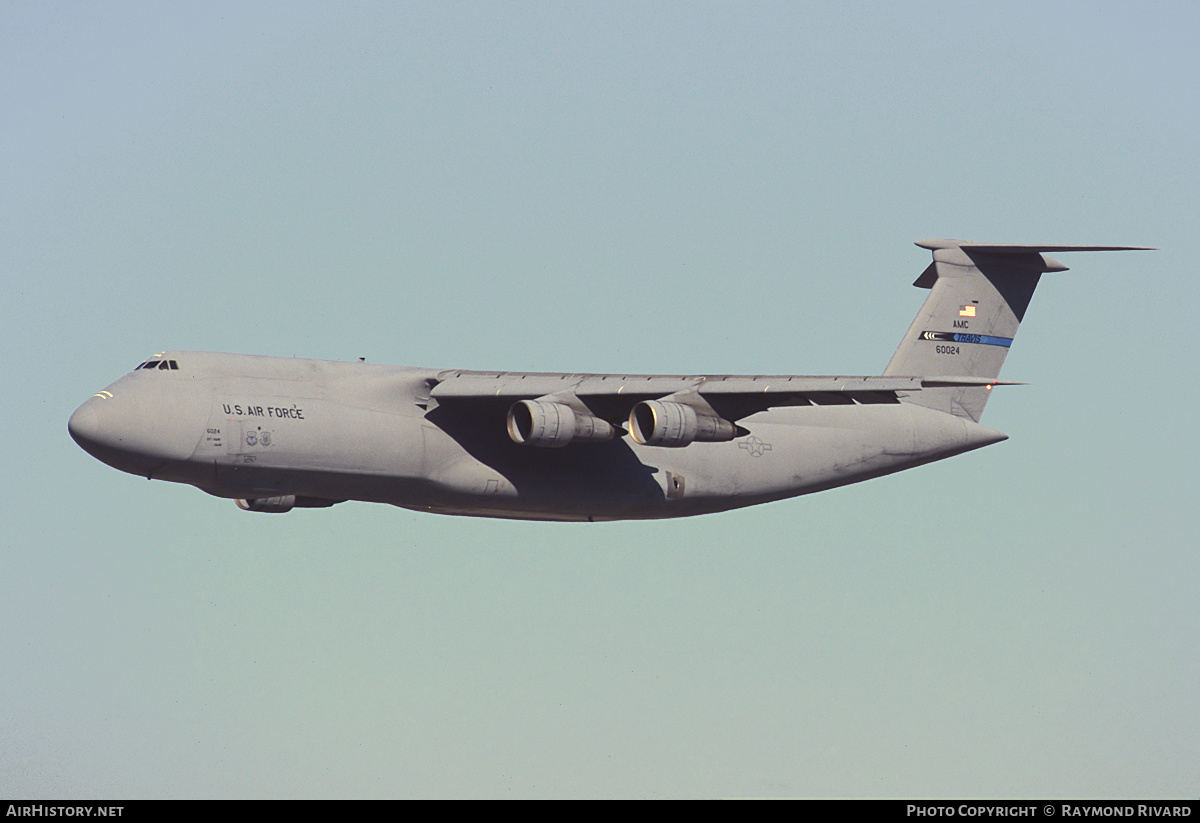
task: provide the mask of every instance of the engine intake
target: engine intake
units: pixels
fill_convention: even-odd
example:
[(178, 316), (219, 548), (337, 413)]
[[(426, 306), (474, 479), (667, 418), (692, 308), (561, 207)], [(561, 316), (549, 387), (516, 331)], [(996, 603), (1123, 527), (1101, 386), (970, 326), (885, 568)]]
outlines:
[(513, 404), (507, 415), (507, 428), (510, 438), (515, 442), (522, 445), (557, 448), (576, 442), (597, 442), (611, 440), (617, 430), (606, 421), (576, 410), (562, 403), (539, 400), (522, 400)]
[(644, 445), (670, 447), (682, 447), (694, 442), (723, 442), (733, 440), (738, 433), (735, 424), (709, 411), (686, 404), (666, 401), (641, 401), (631, 411), (629, 420), (630, 432), (637, 443)]

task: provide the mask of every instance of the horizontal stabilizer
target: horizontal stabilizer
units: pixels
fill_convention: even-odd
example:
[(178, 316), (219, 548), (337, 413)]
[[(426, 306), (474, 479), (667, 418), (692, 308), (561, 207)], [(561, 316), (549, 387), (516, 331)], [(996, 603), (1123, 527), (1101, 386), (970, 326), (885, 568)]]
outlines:
[(915, 242), (917, 246), (931, 250), (959, 248), (969, 251), (976, 251), (993, 254), (1019, 254), (1053, 252), (1092, 251), (1155, 250), (1149, 247), (1058, 244), (1054, 245), (994, 244), (944, 239), (926, 239)]

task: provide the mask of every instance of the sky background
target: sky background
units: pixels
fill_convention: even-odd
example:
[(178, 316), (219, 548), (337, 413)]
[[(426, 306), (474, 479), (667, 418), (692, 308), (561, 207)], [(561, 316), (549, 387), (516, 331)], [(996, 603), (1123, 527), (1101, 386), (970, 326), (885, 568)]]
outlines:
[[(1193, 2), (627, 3), (73, 3), (0, 3), (0, 323), (6, 455), (0, 478), (0, 796), (65, 798), (443, 796), (1196, 797), (1200, 788), (1200, 526), (1196, 309), (1200, 178), (1200, 5)], [(872, 374), (881, 372), (926, 294), (909, 286), (930, 260), (912, 241), (927, 236), (995, 242), (1145, 244), (1160, 252), (1058, 255), (1073, 271), (1044, 277), (1002, 376), (1031, 384), (996, 391), (983, 421), (1012, 439), (942, 463), (818, 495), (702, 518), (648, 523), (544, 524), (441, 517), (367, 503), (260, 516), (188, 487), (125, 476), (87, 456), (66, 434), (68, 415), (93, 393), (160, 349), (194, 349), (444, 367), (586, 372)]]

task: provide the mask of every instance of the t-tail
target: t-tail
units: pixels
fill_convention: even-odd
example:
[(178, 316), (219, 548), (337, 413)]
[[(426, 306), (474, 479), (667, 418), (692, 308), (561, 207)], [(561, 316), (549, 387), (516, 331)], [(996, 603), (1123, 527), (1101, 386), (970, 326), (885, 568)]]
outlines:
[[(883, 374), (931, 377), (966, 377), (996, 380), (1042, 273), (1064, 271), (1068, 268), (1043, 254), (1048, 252), (1146, 250), (1142, 247), (1110, 246), (990, 244), (938, 239), (917, 241), (917, 245), (933, 251), (933, 262), (913, 284), (931, 291)], [(978, 422), (989, 397), (991, 385), (932, 388), (910, 394), (907, 401)]]

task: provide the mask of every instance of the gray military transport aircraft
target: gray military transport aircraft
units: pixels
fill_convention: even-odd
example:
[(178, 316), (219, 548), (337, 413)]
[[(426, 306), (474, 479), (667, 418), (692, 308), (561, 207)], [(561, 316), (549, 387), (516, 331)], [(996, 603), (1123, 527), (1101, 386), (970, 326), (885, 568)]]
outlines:
[(69, 419), (69, 433), (86, 452), (119, 470), (149, 478), (188, 483), (250, 511), (279, 512), (358, 499), (445, 514), (569, 521), (667, 518), (716, 512), (802, 495), (907, 469), (1008, 439), (978, 422), (1042, 272), (1066, 270), (1044, 252), (1137, 250), (1143, 247), (991, 244), (927, 239), (916, 244), (933, 252), (933, 262), (913, 284), (931, 291), (882, 376), (610, 375), (474, 371), (183, 351), (158, 353), (83, 403)]

